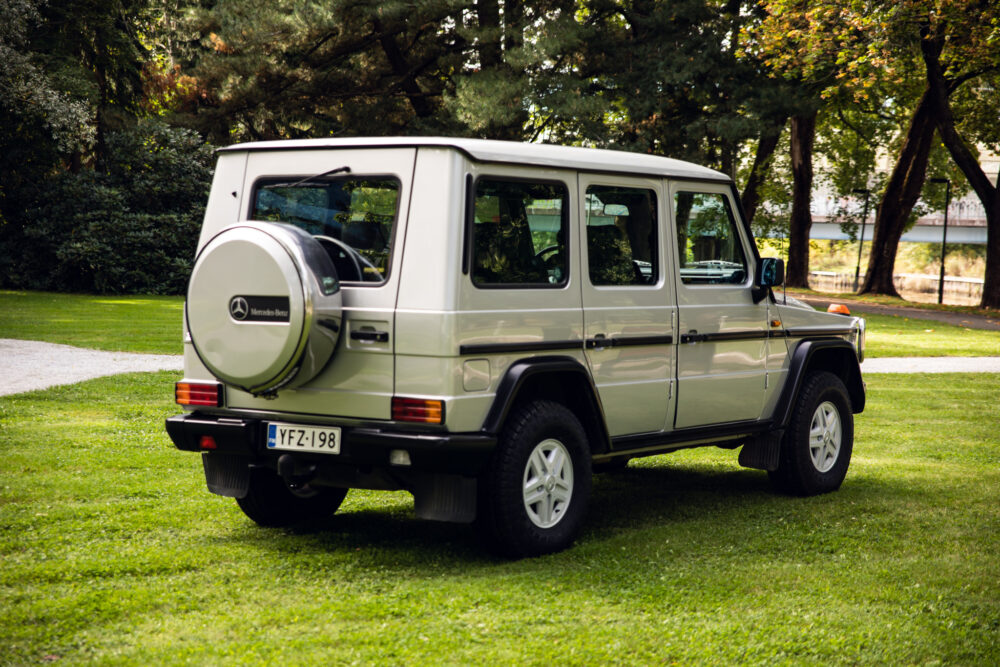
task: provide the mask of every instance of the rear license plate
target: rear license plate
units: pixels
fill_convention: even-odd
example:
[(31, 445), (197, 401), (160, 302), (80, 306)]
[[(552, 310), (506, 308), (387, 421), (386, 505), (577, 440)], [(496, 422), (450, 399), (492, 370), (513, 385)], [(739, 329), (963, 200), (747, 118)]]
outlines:
[(304, 451), (329, 454), (339, 454), (341, 445), (341, 429), (337, 427), (314, 427), (297, 424), (275, 423), (267, 423), (267, 445), (269, 449), (296, 451)]

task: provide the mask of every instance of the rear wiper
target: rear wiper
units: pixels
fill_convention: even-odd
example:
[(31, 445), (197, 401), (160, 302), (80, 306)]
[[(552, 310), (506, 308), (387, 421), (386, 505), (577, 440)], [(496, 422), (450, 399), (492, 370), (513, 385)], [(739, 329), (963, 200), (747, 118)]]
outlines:
[(293, 188), (313, 180), (339, 173), (351, 173), (351, 170), (349, 166), (342, 166), (313, 175), (302, 179), (286, 187)]

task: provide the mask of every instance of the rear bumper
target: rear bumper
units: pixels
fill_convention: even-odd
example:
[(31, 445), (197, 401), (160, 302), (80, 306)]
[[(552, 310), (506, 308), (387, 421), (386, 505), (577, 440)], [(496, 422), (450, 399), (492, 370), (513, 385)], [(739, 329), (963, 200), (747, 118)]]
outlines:
[[(379, 428), (342, 426), (341, 451), (338, 455), (306, 453), (294, 455), (302, 459), (333, 466), (348, 466), (356, 468), (401, 469), (423, 472), (475, 476), (483, 471), (496, 444), (496, 436), (479, 433), (455, 433), (429, 434)], [(289, 452), (268, 450), (265, 445), (265, 421), (254, 419), (220, 418), (193, 413), (171, 417), (166, 420), (166, 431), (179, 450), (198, 452), (209, 451), (246, 456), (259, 463), (273, 463), (279, 456)], [(390, 454), (394, 449), (408, 452), (411, 465), (403, 467), (390, 464)], [(203, 436), (211, 436), (215, 446), (210, 451), (202, 447)]]

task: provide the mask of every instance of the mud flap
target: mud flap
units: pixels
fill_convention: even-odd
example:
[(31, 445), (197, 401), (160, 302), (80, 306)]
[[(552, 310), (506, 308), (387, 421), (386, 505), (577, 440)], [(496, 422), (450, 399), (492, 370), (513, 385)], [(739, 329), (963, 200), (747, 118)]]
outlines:
[(210, 492), (222, 496), (236, 498), (245, 498), (249, 491), (250, 475), (249, 458), (243, 456), (219, 453), (203, 453), (202, 458), (207, 486)]
[(477, 479), (455, 475), (432, 474), (419, 476), (410, 486), (415, 502), (415, 513), (418, 518), (429, 520), (460, 523), (470, 523), (476, 519), (477, 499)]
[(740, 466), (768, 471), (773, 471), (778, 468), (781, 445), (784, 433), (783, 429), (766, 433), (749, 440), (744, 444), (740, 452), (738, 461)]

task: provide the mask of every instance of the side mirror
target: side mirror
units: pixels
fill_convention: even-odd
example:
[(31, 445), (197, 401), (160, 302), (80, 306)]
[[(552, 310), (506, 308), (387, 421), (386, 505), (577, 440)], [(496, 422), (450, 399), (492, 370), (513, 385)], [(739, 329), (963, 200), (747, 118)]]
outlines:
[(770, 288), (782, 285), (784, 281), (784, 263), (782, 259), (770, 258), (762, 258), (757, 265), (753, 284), (752, 293), (754, 303), (758, 303), (764, 299), (768, 294)]
[(782, 285), (784, 281), (784, 263), (782, 259), (768, 258), (762, 258), (757, 268), (757, 278), (754, 283), (762, 287), (774, 287)]

